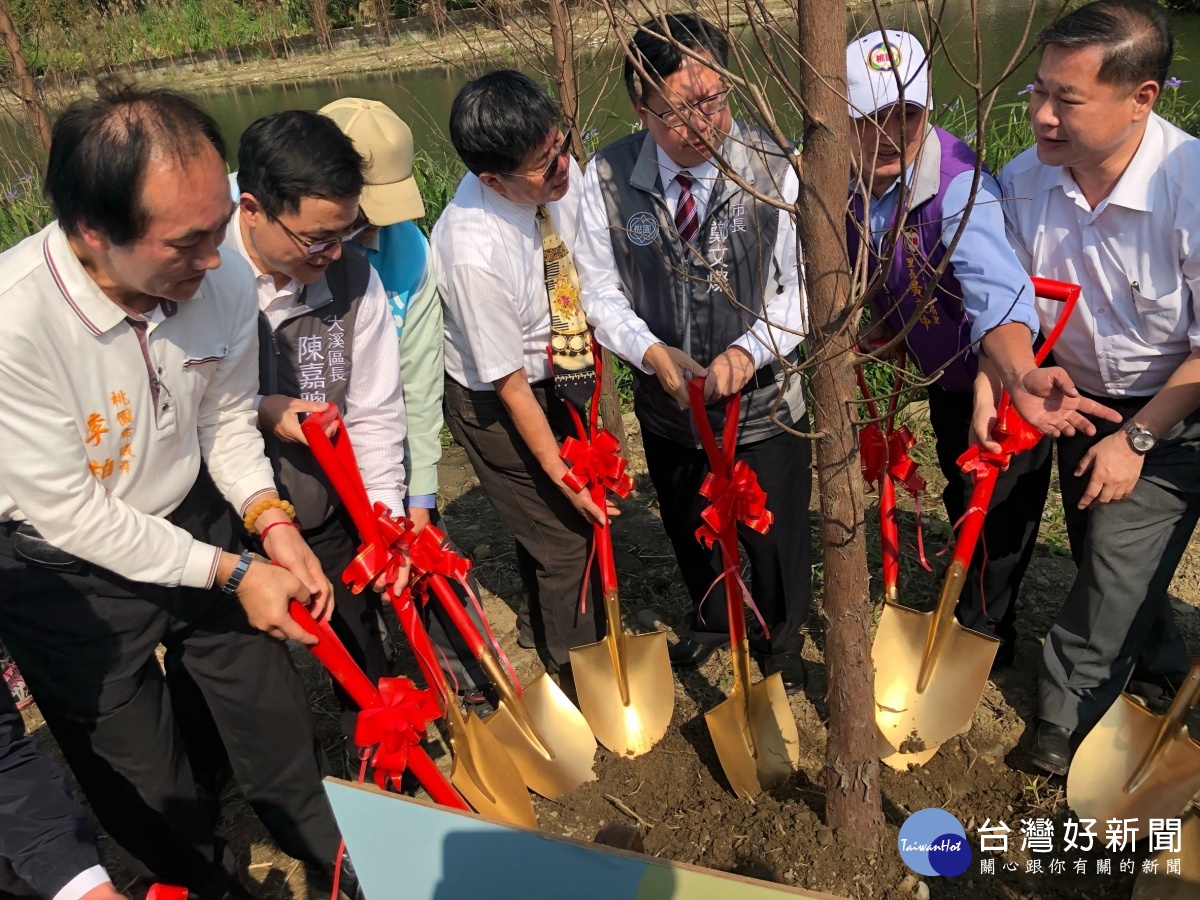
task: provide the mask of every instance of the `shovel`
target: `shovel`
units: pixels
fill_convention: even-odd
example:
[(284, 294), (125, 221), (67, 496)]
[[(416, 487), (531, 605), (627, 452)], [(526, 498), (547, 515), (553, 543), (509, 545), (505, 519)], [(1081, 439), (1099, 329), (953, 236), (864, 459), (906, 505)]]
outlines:
[[(999, 406), (994, 437), (1003, 449), (992, 455), (973, 445), (958, 461), (961, 469), (972, 474), (976, 482), (937, 605), (933, 612), (919, 612), (892, 602), (885, 603), (872, 649), (875, 677), (876, 722), (887, 744), (904, 754), (925, 754), (951, 737), (970, 721), (984, 689), (1000, 640), (959, 625), (954, 613), (1000, 472), (1016, 454), (1036, 445), (1043, 435), (1019, 417), (1005, 392)], [(1033, 278), (1037, 295), (1064, 302), (1064, 309), (1035, 359), (1040, 365), (1060, 335), (1081, 292), (1078, 286)]]
[(1149, 818), (1170, 818), (1180, 815), (1200, 789), (1200, 744), (1190, 737), (1185, 720), (1200, 700), (1200, 660), (1195, 662), (1164, 716), (1155, 715), (1126, 693), (1122, 693), (1079, 747), (1072, 760), (1067, 779), (1067, 802), (1078, 816), (1104, 821), (1111, 818), (1140, 820), (1139, 831), (1146, 833)]
[(551, 801), (595, 778), (593, 770), (596, 742), (585, 718), (547, 674), (541, 673), (522, 689), (500, 663), (495, 652), (472, 621), (446, 577), (465, 562), (448, 546), (440, 530), (428, 524), (412, 541), (412, 564), (418, 589), (429, 589), (486, 673), (499, 695), (499, 704), (485, 724), (493, 739), (503, 746), (515, 764), (525, 785)]
[[(601, 641), (569, 650), (580, 709), (597, 740), (611, 751), (624, 756), (638, 756), (648, 751), (664, 735), (674, 713), (675, 691), (665, 634), (657, 632), (629, 635), (623, 629), (610, 526), (609, 521), (594, 525), (594, 544), (600, 575), (606, 621), (606, 636)], [(565, 440), (561, 456), (573, 465), (570, 474), (577, 490), (589, 489), (593, 503), (604, 510), (607, 489), (624, 498), (633, 484), (624, 472), (625, 462), (618, 454), (619, 444), (609, 431), (598, 429), (597, 421), (601, 380), (600, 362), (602, 354), (594, 350), (596, 365), (596, 387), (591, 401), (590, 428), (586, 428), (578, 411), (568, 403), (580, 438)]]
[[(436, 661), (435, 652), (407, 590), (398, 596), (389, 584), (388, 596), (428, 683), (436, 689), (441, 698), (454, 760), (451, 782), (478, 812), (504, 821), (536, 827), (532, 806), (520, 775), (509, 754), (472, 711), (464, 719), (456, 699)], [(311, 449), (353, 519), (364, 545), (342, 575), (353, 591), (360, 592), (380, 573), (394, 567), (411, 533), (382, 506), (372, 510), (345, 426), (336, 407), (331, 404), (324, 412), (308, 415), (301, 427)]]
[(717, 445), (703, 401), (703, 379), (693, 379), (688, 385), (691, 411), (711, 468), (699, 492), (713, 503), (702, 513), (703, 523), (696, 537), (710, 547), (714, 539), (719, 543), (725, 571), (724, 580), (734, 683), (727, 698), (704, 715), (722, 767), (737, 796), (749, 799), (788, 780), (799, 765), (799, 737), (780, 674), (776, 672), (757, 683), (751, 683), (750, 662), (740, 571), (740, 554), (736, 529), (739, 521), (765, 533), (773, 517), (765, 508), (765, 497), (752, 471), (742, 462), (734, 463), (741, 394), (733, 394), (726, 404), (723, 452)]

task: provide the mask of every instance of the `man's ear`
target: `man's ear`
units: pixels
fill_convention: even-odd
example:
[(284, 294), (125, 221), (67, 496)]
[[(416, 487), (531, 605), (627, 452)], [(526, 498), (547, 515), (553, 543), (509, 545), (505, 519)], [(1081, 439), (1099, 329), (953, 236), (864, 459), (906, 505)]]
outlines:
[(1134, 93), (1133, 98), (1135, 104), (1134, 121), (1140, 121), (1148, 117), (1155, 103), (1161, 92), (1161, 88), (1157, 82), (1148, 80), (1138, 86)]
[(261, 205), (253, 195), (248, 193), (242, 193), (238, 199), (238, 205), (241, 218), (246, 222), (247, 227), (254, 228), (261, 224), (266, 215)]
[(485, 172), (478, 176), (480, 182), (506, 198), (509, 196), (507, 185), (502, 176), (489, 172)]
[(112, 245), (111, 241), (98, 230), (85, 223), (80, 223), (77, 228), (79, 237), (91, 250), (102, 253), (107, 252), (111, 249)]

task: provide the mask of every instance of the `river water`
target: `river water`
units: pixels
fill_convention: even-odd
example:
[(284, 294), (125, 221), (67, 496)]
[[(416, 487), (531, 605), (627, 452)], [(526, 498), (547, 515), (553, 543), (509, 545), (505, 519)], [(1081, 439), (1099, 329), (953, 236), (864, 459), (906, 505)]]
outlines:
[[(204, 104), (216, 116), (230, 145), (231, 158), (236, 152), (236, 138), (249, 123), (265, 114), (287, 108), (318, 108), (339, 97), (354, 96), (380, 100), (394, 109), (412, 126), (417, 147), (436, 151), (448, 148), (445, 134), (450, 106), (457, 90), (470, 76), (465, 68), (437, 67), (305, 81), (231, 87), (200, 95)], [(949, 56), (938, 55), (934, 68), (934, 98), (942, 104), (971, 93), (954, 70), (954, 65), (973, 78), (975, 67), (970, 19), (970, 0), (942, 0), (932, 5), (945, 10), (941, 18), (941, 30)], [(977, 0), (981, 11), (982, 59), (985, 85), (993, 85), (1021, 42), (1030, 0)], [(617, 73), (607, 78), (595, 77), (614, 64), (611, 50), (597, 58), (584, 79), (594, 85), (585, 89), (584, 107), (594, 111), (586, 124), (597, 128), (604, 140), (626, 132), (635, 120)], [(1190, 83), (1181, 88), (1187, 94), (1200, 98), (1200, 15), (1176, 15), (1177, 59), (1170, 74)], [(883, 7), (888, 26), (906, 28), (923, 37), (927, 32), (914, 2)], [(1029, 82), (1037, 63), (1030, 58), (998, 92), (998, 102), (1018, 101), (1017, 92)], [(10, 122), (0, 124), (0, 150), (12, 158), (21, 156), (23, 138)], [(1035, 16), (1033, 31), (1046, 22), (1050, 11), (1060, 6), (1056, 0), (1040, 0)], [(870, 9), (852, 12), (851, 36), (874, 27), (862, 28)], [(743, 42), (749, 46), (754, 39), (747, 32)]]

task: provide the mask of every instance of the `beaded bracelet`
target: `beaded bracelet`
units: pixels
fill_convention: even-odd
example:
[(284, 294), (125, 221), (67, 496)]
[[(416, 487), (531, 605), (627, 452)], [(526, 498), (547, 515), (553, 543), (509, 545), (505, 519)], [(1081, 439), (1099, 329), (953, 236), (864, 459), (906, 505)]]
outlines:
[(296, 517), (295, 507), (290, 502), (277, 498), (270, 498), (259, 501), (251, 507), (244, 516), (244, 525), (247, 531), (253, 533), (255, 524), (260, 515), (269, 509), (276, 508), (282, 509), (293, 521)]
[(259, 537), (260, 542), (265, 542), (265, 538), (272, 529), (278, 526), (288, 526), (300, 531), (300, 525), (293, 521), (277, 521), (271, 523), (262, 530), (258, 537)]

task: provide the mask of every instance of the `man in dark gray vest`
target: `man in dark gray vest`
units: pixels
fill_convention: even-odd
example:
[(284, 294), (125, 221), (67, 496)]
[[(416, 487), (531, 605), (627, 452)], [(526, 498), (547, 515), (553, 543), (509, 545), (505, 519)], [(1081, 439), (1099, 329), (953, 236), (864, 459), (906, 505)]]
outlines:
[(804, 296), (792, 216), (755, 195), (793, 202), (799, 190), (794, 170), (763, 131), (731, 118), (727, 88), (716, 69), (696, 60), (695, 55), (725, 67), (728, 43), (717, 29), (696, 15), (680, 14), (649, 22), (630, 40), (633, 59), (626, 62), (625, 84), (644, 129), (600, 150), (585, 176), (580, 216), (582, 240), (578, 256), (585, 310), (600, 342), (634, 365), (636, 405), (650, 474), (658, 494), (663, 521), (696, 609), (692, 634), (670, 649), (673, 665), (696, 667), (728, 639), (725, 610), (719, 601), (698, 609), (720, 571), (718, 560), (694, 537), (706, 502), (697, 492), (709, 468), (686, 407), (685, 379), (707, 374), (705, 394), (715, 431), (720, 434), (726, 398), (742, 393), (738, 453), (757, 473), (776, 523), (766, 536), (742, 527), (738, 533), (751, 564), (753, 595), (770, 631), (769, 639), (752, 619), (749, 640), (764, 675), (779, 671), (790, 694), (803, 686), (802, 644), (811, 586), (809, 515), (811, 450), (808, 441), (786, 430), (806, 431), (807, 420), (800, 377), (785, 378), (784, 360), (794, 363), (804, 328)]
[[(259, 311), (260, 375), (259, 422), (281, 491), (297, 508), (297, 523), (333, 581), (337, 606), (332, 621), (334, 629), (373, 683), (385, 674), (386, 662), (376, 609), (369, 592), (353, 595), (339, 577), (358, 547), (357, 529), (306, 445), (299, 418), (334, 403), (343, 414), (370, 499), (402, 515), (404, 496), (403, 445), (406, 423), (394, 327), (380, 277), (362, 256), (341, 246), (366, 226), (358, 204), (364, 183), (364, 160), (333, 121), (312, 111), (292, 110), (266, 116), (248, 126), (239, 143), (237, 179), (241, 195), (226, 239), (253, 267)], [(352, 741), (356, 707), (338, 688), (346, 734)]]

